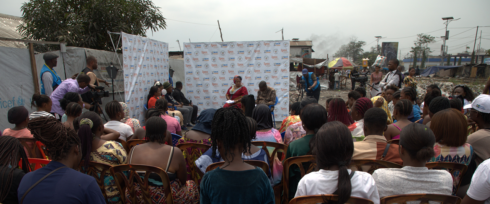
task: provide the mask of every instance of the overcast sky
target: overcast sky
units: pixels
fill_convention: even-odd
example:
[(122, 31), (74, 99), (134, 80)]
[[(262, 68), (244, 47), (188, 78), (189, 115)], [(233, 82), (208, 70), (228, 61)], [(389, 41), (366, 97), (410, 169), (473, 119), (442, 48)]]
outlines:
[[(490, 0), (395, 0), (349, 0), (345, 1), (319, 0), (302, 1), (282, 0), (249, 0), (245, 1), (227, 0), (153, 0), (167, 20), (167, 29), (147, 34), (149, 38), (170, 43), (170, 50), (180, 50), (176, 40), (182, 42), (200, 42), (221, 41), (216, 19), (220, 21), (224, 41), (281, 40), (281, 33), (275, 33), (284, 27), (284, 39), (298, 38), (302, 40), (313, 40), (314, 57), (325, 58), (327, 54), (333, 55), (341, 45), (347, 43), (352, 37), (366, 42), (365, 51), (376, 44), (374, 36), (384, 36), (379, 42), (399, 42), (399, 51), (403, 58), (409, 52), (417, 33), (426, 33), (436, 37), (437, 41), (430, 45), (434, 54), (439, 55), (442, 42), (440, 36), (444, 36), (444, 26), (442, 17), (451, 16), (462, 19), (449, 23), (450, 38), (447, 42), (449, 53), (454, 54), (464, 51), (467, 44), (471, 53), (477, 26), (488, 26), (479, 29), (483, 31), (481, 43), (482, 48), (490, 49)], [(10, 0), (0, 6), (0, 13), (17, 16), (21, 16), (20, 7), (26, 0)], [(477, 48), (480, 41), (478, 35)]]

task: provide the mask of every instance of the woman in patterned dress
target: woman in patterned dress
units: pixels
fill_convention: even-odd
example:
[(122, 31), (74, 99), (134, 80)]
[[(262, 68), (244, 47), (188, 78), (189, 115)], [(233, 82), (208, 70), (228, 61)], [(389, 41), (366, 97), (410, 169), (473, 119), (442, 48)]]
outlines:
[[(81, 144), (83, 165), (82, 168), (87, 169), (90, 161), (92, 161), (113, 166), (127, 163), (127, 155), (125, 150), (120, 143), (113, 141), (107, 141), (101, 138), (101, 136), (104, 132), (104, 127), (101, 117), (94, 112), (84, 112), (74, 123), (74, 127), (80, 138)], [(110, 203), (119, 203), (121, 199), (119, 191), (113, 177), (107, 171), (104, 179), (106, 194)], [(119, 133), (113, 130), (114, 137), (119, 137)]]
[(226, 94), (226, 98), (227, 100), (231, 100), (235, 101), (232, 103), (228, 103), (223, 106), (224, 108), (232, 106), (236, 106), (237, 108), (241, 109), (242, 105), (241, 102), (241, 98), (247, 95), (248, 95), (248, 91), (246, 87), (242, 85), (242, 77), (238, 76), (235, 76), (233, 80), (234, 84), (234, 85), (229, 88)]
[(410, 68), (409, 71), (409, 75), (408, 77), (407, 75), (403, 81), (405, 87), (411, 87), (415, 89), (417, 88), (417, 81), (415, 79), (415, 74), (416, 72), (414, 68)]

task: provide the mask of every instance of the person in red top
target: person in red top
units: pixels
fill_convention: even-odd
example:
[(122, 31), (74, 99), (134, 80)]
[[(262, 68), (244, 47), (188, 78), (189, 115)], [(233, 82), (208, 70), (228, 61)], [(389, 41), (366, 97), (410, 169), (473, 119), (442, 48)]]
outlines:
[(155, 106), (156, 101), (160, 98), (161, 94), (158, 87), (157, 86), (153, 86), (152, 88), (151, 86), (148, 96), (148, 101), (147, 106), (148, 109), (156, 107)]
[(234, 106), (240, 109), (241, 109), (242, 104), (241, 103), (241, 98), (246, 95), (248, 95), (248, 91), (246, 87), (242, 85), (242, 77), (238, 76), (235, 76), (233, 80), (234, 84), (234, 85), (229, 88), (226, 94), (226, 99), (228, 100), (232, 100), (235, 102), (231, 103), (227, 103), (222, 107), (224, 108), (232, 106)]

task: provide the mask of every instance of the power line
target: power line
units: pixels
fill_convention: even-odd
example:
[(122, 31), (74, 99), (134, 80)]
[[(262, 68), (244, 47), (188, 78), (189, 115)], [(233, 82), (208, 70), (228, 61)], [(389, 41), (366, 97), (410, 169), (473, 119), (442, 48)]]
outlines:
[(168, 20), (184, 23), (186, 23), (198, 25), (212, 26), (216, 26), (217, 25), (208, 24), (196, 23), (184, 21), (172, 19), (167, 18), (164, 20)]
[(473, 28), (467, 30), (457, 34), (456, 34), (451, 37), (454, 37), (461, 34), (472, 30), (476, 28), (477, 27), (473, 27)]

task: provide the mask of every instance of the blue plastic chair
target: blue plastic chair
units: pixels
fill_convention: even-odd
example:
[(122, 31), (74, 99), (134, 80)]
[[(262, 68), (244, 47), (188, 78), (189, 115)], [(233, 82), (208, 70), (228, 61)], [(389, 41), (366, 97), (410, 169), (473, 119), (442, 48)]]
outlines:
[(177, 146), (175, 145), (179, 142), (177, 141), (182, 138), (181, 136), (174, 133), (171, 133), (172, 137), (172, 145), (175, 146)]
[(148, 108), (147, 104), (144, 104), (145, 111), (146, 110), (148, 110)]
[[(273, 123), (274, 128), (276, 128), (275, 121), (274, 111), (271, 111)], [(279, 101), (276, 95), (276, 100), (274, 105), (268, 105), (270, 106), (268, 106), (270, 110), (272, 107), (273, 106), (275, 107), (278, 103)]]
[(286, 132), (282, 132), (281, 135), (283, 141), (284, 141), (285, 133)]

